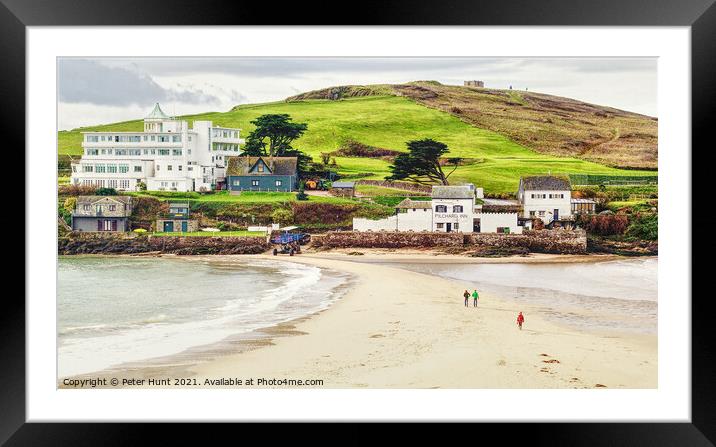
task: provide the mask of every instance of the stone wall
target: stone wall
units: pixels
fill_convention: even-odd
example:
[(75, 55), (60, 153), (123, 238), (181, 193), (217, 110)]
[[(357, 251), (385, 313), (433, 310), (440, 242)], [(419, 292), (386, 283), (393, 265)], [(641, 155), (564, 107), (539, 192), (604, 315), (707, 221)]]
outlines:
[(526, 231), (521, 234), (473, 233), (406, 232), (348, 232), (330, 232), (312, 237), (312, 246), (319, 248), (381, 248), (462, 247), (467, 250), (474, 247), (509, 248), (525, 248), (532, 252), (540, 253), (579, 254), (586, 253), (587, 247), (586, 233), (582, 230), (538, 230), (536, 231)]
[(525, 231), (521, 234), (472, 233), (465, 234), (465, 246), (483, 246), (498, 248), (527, 248), (530, 252), (541, 253), (570, 254), (582, 254), (587, 252), (587, 240), (586, 233), (582, 230), (534, 230)]
[(411, 232), (360, 232), (346, 231), (344, 232), (329, 232), (324, 234), (312, 236), (312, 247), (329, 248), (397, 248), (442, 247), (455, 247), (463, 245), (463, 233)]
[(270, 248), (264, 237), (249, 237), (177, 236), (159, 236), (128, 234), (69, 233), (68, 235), (58, 238), (58, 254), (63, 255), (94, 254), (129, 254), (155, 252), (183, 255), (229, 254), (255, 254), (264, 252)]

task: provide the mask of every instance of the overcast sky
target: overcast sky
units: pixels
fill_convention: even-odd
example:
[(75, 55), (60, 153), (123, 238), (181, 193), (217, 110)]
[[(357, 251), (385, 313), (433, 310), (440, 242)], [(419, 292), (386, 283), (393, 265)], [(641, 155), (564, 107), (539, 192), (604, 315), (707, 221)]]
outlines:
[(226, 111), (237, 104), (277, 101), (298, 93), (332, 86), (350, 84), (400, 83), (418, 80), (436, 80), (442, 83), (460, 85), (467, 79), (483, 80), (487, 88), (514, 88), (558, 95), (653, 116), (657, 115), (657, 61), (653, 58), (562, 58), (556, 59), (534, 58), (81, 58), (59, 58), (58, 63), (58, 100), (59, 128), (63, 130), (84, 126), (143, 118), (158, 101), (166, 113), (176, 115), (213, 111)]

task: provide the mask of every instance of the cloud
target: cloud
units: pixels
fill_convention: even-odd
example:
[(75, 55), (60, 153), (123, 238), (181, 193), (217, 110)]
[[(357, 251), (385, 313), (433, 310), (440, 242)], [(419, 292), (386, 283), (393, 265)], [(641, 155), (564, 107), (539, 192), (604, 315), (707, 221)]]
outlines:
[(184, 85), (179, 89), (162, 87), (150, 76), (130, 67), (108, 66), (93, 60), (61, 58), (58, 65), (59, 81), (59, 98), (62, 103), (85, 103), (108, 106), (147, 106), (157, 102), (166, 102), (170, 101), (194, 104), (217, 104), (221, 102), (218, 97), (203, 90), (190, 85)]

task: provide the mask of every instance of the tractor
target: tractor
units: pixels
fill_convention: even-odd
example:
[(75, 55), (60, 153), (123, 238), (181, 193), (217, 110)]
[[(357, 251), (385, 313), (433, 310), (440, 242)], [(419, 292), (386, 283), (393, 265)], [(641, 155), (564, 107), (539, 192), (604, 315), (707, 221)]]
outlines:
[(288, 254), (292, 256), (296, 253), (302, 252), (300, 246), (308, 241), (310, 237), (308, 234), (302, 233), (295, 233), (290, 231), (297, 229), (298, 228), (294, 226), (282, 228), (283, 233), (271, 237), (270, 242), (275, 245), (273, 251), (273, 255), (276, 256), (280, 253), (283, 254)]

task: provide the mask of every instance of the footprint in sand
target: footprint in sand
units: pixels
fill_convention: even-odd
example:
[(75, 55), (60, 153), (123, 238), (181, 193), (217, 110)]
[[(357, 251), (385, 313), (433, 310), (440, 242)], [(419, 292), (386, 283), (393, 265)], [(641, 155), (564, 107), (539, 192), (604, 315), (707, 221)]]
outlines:
[(502, 359), (497, 362), (498, 367), (499, 366), (506, 366), (506, 361), (503, 359)]
[(540, 355), (538, 356), (549, 357), (549, 355), (544, 353), (540, 353), (542, 354), (538, 354)]
[(373, 335), (372, 335), (368, 338), (379, 338), (386, 337), (382, 334), (375, 334)]
[(595, 386), (593, 387), (598, 388), (607, 388), (607, 386), (602, 384), (595, 384)]
[(542, 361), (543, 363), (556, 364), (554, 363), (559, 364), (560, 362), (560, 361), (556, 359), (552, 359), (548, 360), (544, 360)]

